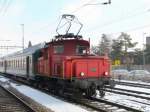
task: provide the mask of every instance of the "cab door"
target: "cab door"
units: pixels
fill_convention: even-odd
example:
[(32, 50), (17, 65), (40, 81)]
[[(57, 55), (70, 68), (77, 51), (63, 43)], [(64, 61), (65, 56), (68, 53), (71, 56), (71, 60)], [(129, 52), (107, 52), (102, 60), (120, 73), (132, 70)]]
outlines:
[(6, 74), (7, 70), (7, 61), (5, 59), (4, 64), (4, 71)]

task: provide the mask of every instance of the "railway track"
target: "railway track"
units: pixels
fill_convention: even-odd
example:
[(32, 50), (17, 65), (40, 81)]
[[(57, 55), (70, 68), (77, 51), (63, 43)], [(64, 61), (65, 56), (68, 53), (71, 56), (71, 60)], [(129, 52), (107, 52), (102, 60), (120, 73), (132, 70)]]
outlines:
[[(119, 88), (115, 88), (111, 89), (110, 88), (106, 88), (105, 91), (114, 93), (123, 95), (132, 96), (138, 98), (149, 100), (150, 100), (150, 93), (147, 93), (138, 91), (128, 90)], [(147, 96), (146, 97), (146, 95), (147, 95)]]
[(135, 87), (138, 87), (150, 89), (150, 85), (143, 84), (135, 83), (127, 82), (119, 81), (115, 81), (115, 83), (119, 85), (123, 85)]
[[(114, 90), (122, 91), (127, 92), (135, 93), (139, 94), (150, 95), (150, 93), (146, 92), (138, 91), (131, 90), (119, 88), (114, 87), (116, 88), (113, 88), (113, 91)], [(111, 89), (112, 89), (112, 88), (108, 87), (106, 88)]]
[(22, 100), (10, 91), (1, 86), (0, 87), (0, 112), (37, 112)]
[[(128, 107), (124, 105), (122, 105), (112, 102), (101, 99), (93, 98), (80, 98), (80, 99), (73, 97), (75, 96), (68, 95), (62, 96), (61, 94), (61, 96), (57, 94), (51, 93), (46, 89), (45, 89), (34, 87), (25, 83), (22, 84), (25, 84), (33, 88), (37, 89), (50, 95), (63, 100), (73, 103), (79, 104), (86, 107), (90, 109), (92, 109), (92, 111), (108, 112), (129, 112), (127, 111), (132, 112), (142, 112), (142, 111), (132, 108), (133, 107)], [(19, 82), (16, 80), (15, 80), (15, 81)]]
[(79, 99), (81, 100), (74, 99), (75, 102), (79, 104), (83, 105), (89, 108), (93, 108), (91, 109), (102, 112), (142, 112), (142, 111), (135, 109), (134, 108), (123, 105), (118, 104), (113, 102), (102, 99), (95, 98), (91, 97), (92, 98)]
[(104, 99), (90, 98), (84, 98), (78, 97), (80, 98), (75, 98), (74, 96), (69, 94), (70, 95), (65, 95), (61, 96), (63, 95), (53, 94), (49, 93), (49, 91), (41, 89), (39, 90), (43, 91), (48, 94), (60, 99), (73, 103), (79, 104), (86, 107), (92, 111), (105, 112), (143, 112), (139, 110), (134, 108), (123, 105), (118, 104), (110, 101), (102, 100)]

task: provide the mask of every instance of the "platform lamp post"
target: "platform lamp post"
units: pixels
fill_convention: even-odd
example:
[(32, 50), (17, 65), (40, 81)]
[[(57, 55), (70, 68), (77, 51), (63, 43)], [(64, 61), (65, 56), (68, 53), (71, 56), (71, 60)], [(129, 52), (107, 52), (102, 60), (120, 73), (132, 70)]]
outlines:
[(21, 24), (22, 30), (22, 48), (24, 51), (24, 24)]
[(146, 33), (143, 33), (143, 69), (145, 69), (145, 51), (144, 53), (145, 45), (144, 46), (145, 35)]

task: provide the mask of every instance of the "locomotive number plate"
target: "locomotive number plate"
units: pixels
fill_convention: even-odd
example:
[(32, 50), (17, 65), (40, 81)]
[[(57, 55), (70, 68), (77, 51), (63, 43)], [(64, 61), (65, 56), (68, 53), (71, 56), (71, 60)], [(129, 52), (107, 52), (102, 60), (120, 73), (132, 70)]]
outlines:
[(91, 72), (96, 72), (96, 68), (91, 68)]

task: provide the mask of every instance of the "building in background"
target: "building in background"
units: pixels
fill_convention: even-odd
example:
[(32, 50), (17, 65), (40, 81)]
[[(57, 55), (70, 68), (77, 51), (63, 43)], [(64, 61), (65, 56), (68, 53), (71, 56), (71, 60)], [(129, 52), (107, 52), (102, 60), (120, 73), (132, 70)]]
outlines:
[(146, 37), (146, 47), (147, 45), (150, 46), (150, 36), (148, 37)]

